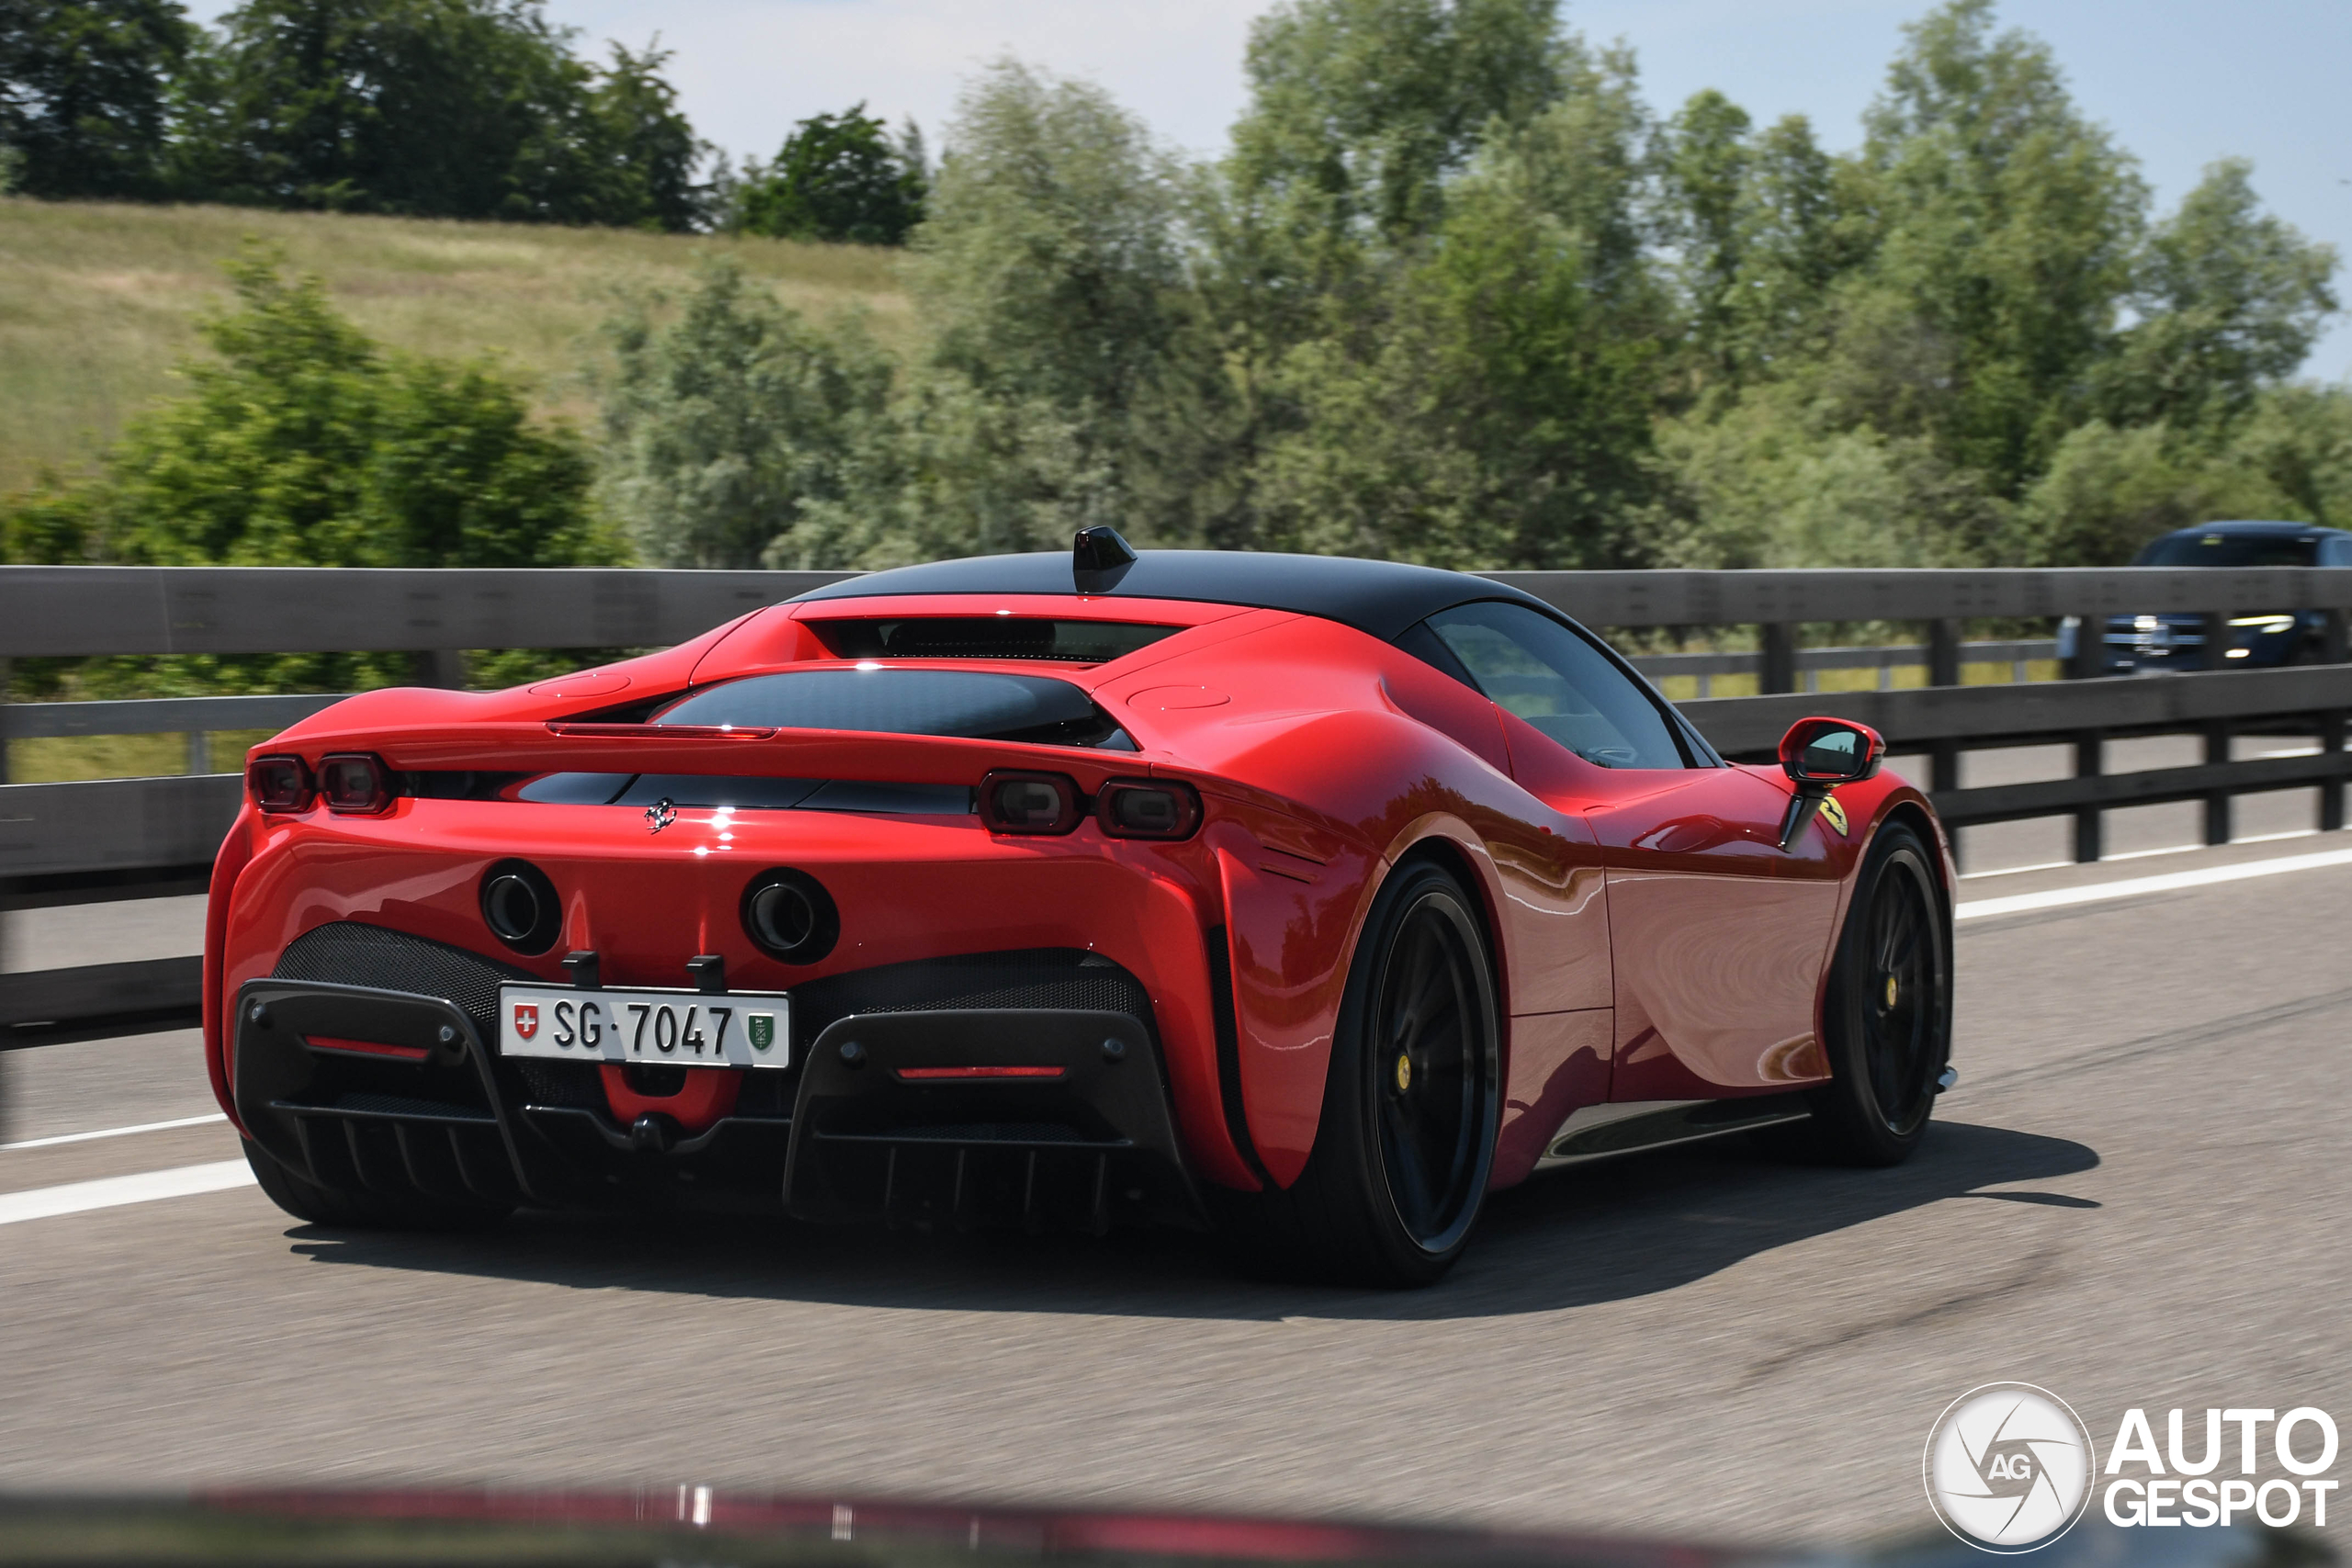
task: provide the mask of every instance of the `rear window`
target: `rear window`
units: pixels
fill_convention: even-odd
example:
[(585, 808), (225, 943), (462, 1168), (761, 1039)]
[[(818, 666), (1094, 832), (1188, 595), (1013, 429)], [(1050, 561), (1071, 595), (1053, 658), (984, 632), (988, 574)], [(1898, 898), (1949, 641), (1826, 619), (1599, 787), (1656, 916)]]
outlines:
[(1104, 663), (1158, 642), (1183, 627), (1168, 626), (1005, 616), (853, 620), (817, 620), (807, 623), (838, 658), (883, 658), (1030, 660), (1086, 663)]
[(2144, 547), (2132, 564), (2144, 566), (2245, 568), (2253, 567), (2307, 567), (2316, 564), (2317, 537), (2191, 532), (2161, 537)]
[(961, 738), (1134, 750), (1134, 742), (1078, 688), (1053, 678), (975, 671), (882, 669), (792, 671), (741, 679), (689, 696), (654, 716), (653, 724), (791, 728)]

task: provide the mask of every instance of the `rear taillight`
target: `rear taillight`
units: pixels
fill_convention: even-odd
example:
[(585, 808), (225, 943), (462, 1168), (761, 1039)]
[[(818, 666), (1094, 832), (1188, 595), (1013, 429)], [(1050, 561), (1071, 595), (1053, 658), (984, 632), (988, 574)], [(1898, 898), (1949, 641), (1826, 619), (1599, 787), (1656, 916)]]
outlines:
[(1079, 793), (1073, 781), (1060, 774), (993, 770), (983, 778), (979, 792), (979, 815), (992, 832), (1025, 835), (1062, 835), (1073, 830), (1080, 818)]
[(338, 814), (377, 814), (389, 808), (394, 797), (390, 774), (379, 758), (365, 754), (340, 754), (322, 758), (319, 773), (319, 792), (332, 812)]
[(1202, 820), (1202, 808), (1198, 795), (1190, 784), (1154, 780), (1115, 780), (1106, 783), (1097, 794), (1095, 814), (1102, 831), (1113, 837), (1157, 840), (1182, 840), (1193, 834)]
[(297, 813), (309, 810), (317, 793), (309, 768), (299, 756), (265, 756), (249, 762), (247, 773), (248, 795), (261, 810), (271, 813)]

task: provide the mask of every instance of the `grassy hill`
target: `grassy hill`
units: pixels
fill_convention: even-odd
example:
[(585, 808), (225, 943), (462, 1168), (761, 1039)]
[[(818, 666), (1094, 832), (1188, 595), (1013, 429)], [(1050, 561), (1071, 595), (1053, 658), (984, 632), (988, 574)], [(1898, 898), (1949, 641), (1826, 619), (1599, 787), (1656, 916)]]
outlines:
[(248, 236), (281, 247), (293, 267), (322, 276), (338, 305), (369, 333), (393, 346), (452, 355), (496, 352), (533, 378), (548, 410), (584, 420), (593, 412), (582, 377), (598, 349), (594, 333), (620, 288), (684, 284), (697, 255), (722, 252), (773, 286), (785, 302), (819, 317), (863, 304), (884, 341), (901, 340), (911, 329), (891, 251), (775, 241), (213, 208), (44, 202), (0, 197), (0, 494), (28, 485), (43, 467), (65, 470), (88, 460), (133, 414), (173, 390), (172, 365), (198, 350), (196, 316), (228, 298), (220, 265)]

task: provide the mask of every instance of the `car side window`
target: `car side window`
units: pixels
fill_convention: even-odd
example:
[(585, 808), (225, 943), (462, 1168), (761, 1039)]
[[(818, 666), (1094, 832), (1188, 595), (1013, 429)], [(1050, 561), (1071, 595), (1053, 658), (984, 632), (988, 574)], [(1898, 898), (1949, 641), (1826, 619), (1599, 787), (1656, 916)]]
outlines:
[(2321, 542), (2319, 565), (2331, 567), (2352, 566), (2352, 537), (2341, 536), (2324, 536)]
[(1611, 768), (1681, 770), (1689, 764), (1668, 721), (1653, 699), (1597, 649), (1572, 630), (1520, 604), (1483, 601), (1454, 607), (1430, 617), (1426, 624), (1487, 696), (1552, 739), (1590, 762)]

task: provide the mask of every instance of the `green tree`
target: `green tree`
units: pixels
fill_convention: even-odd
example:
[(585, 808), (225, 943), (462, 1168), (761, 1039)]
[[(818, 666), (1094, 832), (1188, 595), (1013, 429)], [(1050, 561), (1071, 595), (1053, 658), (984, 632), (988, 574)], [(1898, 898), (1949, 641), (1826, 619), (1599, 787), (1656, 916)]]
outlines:
[(1428, 231), (1442, 215), (1443, 184), (1466, 166), (1493, 123), (1524, 126), (1562, 94), (1570, 61), (1556, 18), (1557, 0), (1286, 0), (1253, 23), (1246, 59), (1251, 102), (1233, 131), (1232, 169), (1242, 191), (1294, 205), (1300, 219), (1338, 232), (1366, 225), (1391, 237)]
[[(534, 418), (525, 389), (493, 364), (385, 354), (334, 310), (318, 278), (286, 279), (266, 253), (250, 253), (230, 267), (238, 306), (203, 323), (212, 357), (183, 366), (188, 391), (135, 422), (94, 475), (0, 502), (0, 558), (21, 562), (440, 567), (514, 567), (616, 563), (624, 555), (591, 504), (592, 459), (575, 432)], [(82, 671), (88, 691), (334, 690), (408, 679), (406, 655), (310, 656), (96, 662)], [(506, 655), (504, 675), (519, 679), (547, 660)]]
[(689, 120), (677, 105), (675, 89), (662, 73), (672, 56), (658, 47), (658, 39), (643, 51), (633, 51), (617, 43), (610, 46), (611, 62), (597, 77), (588, 96), (586, 120), (575, 140), (589, 154), (583, 163), (602, 179), (581, 182), (585, 198), (575, 205), (590, 220), (682, 232), (699, 227), (710, 215), (710, 193), (695, 180), (696, 170), (709, 148), (696, 137)]
[(1647, 124), (1629, 58), (1614, 54), (1578, 67), (1566, 96), (1521, 130), (1496, 138), (1447, 195), (1447, 214), (1435, 236), (1382, 295), (1386, 312), (1354, 333), (1335, 333), (1292, 351), (1280, 376), (1303, 411), (1301, 427), (1272, 441), (1259, 468), (1266, 542), (1458, 566), (1585, 567), (1637, 562), (1644, 547), (1630, 531), (1651, 489), (1650, 437), (1661, 352), (1675, 325), (1668, 294), (1646, 254), (1640, 213)]
[(1688, 303), (1694, 345), (1712, 369), (1730, 374), (1736, 366), (1735, 322), (1742, 313), (1741, 287), (1748, 281), (1747, 252), (1755, 225), (1749, 210), (1756, 157), (1749, 114), (1718, 92), (1710, 88), (1693, 96), (1661, 130), (1659, 150), (1663, 185), (1660, 230), (1678, 254), (1679, 281)]
[(652, 299), (634, 299), (607, 328), (616, 361), (605, 396), (605, 490), (648, 560), (669, 566), (751, 568), (771, 556), (786, 561), (826, 551), (800, 528), (812, 506), (843, 494), (852, 446), (882, 412), (892, 385), (892, 367), (854, 323), (842, 333), (822, 333), (746, 281), (738, 268), (724, 262), (708, 264), (673, 322), (659, 322)]
[(1768, 127), (1756, 138), (1749, 154), (1743, 199), (1742, 274), (1735, 287), (1733, 357), (1744, 378), (1768, 373), (1794, 357), (1821, 352), (1838, 282), (1867, 263), (1872, 255), (1874, 214), (1867, 175), (1855, 160), (1837, 158), (1822, 150), (1806, 118), (1792, 114)]
[(690, 173), (702, 152), (660, 72), (665, 54), (616, 50), (612, 68), (603, 73), (571, 53), (572, 34), (547, 23), (537, 0), (250, 0), (229, 15), (185, 74), (175, 178), (187, 195), (263, 205), (526, 220), (690, 227), (700, 212)]
[(1720, 569), (1980, 565), (1996, 557), (1994, 546), (2012, 515), (2009, 504), (1986, 491), (1981, 475), (1948, 461), (1927, 436), (1886, 434), (1868, 426), (1842, 428), (1824, 423), (1799, 381), (1765, 381), (1701, 415), (1664, 421), (1656, 435), (1663, 479), (1647, 517), (1651, 561), (1661, 566)]
[(617, 553), (588, 504), (589, 458), (574, 433), (534, 420), (524, 389), (495, 366), (385, 354), (334, 310), (318, 278), (286, 279), (266, 254), (250, 254), (230, 267), (239, 307), (203, 324), (214, 357), (182, 367), (189, 391), (136, 422), (94, 478), (20, 500), (9, 508), (9, 559), (91, 559), (120, 563), (371, 566), (529, 566), (614, 560)]
[(865, 115), (862, 102), (841, 116), (820, 114), (799, 122), (774, 163), (741, 189), (731, 224), (744, 231), (786, 238), (888, 245), (900, 245), (922, 218), (927, 184), (919, 135), (910, 121), (905, 138), (893, 141), (881, 120)]
[(2252, 473), (2233, 473), (2227, 462), (2203, 461), (2161, 424), (2120, 428), (2096, 420), (2075, 428), (2061, 441), (2050, 465), (2025, 494), (2001, 557), (2013, 564), (2044, 566), (2114, 565), (2127, 561), (2146, 540), (2182, 526), (2245, 511), (2268, 516), (2275, 511), (2269, 488)]
[(17, 187), (28, 195), (53, 197), (141, 197), (157, 194), (162, 185), (160, 160), (168, 129), (167, 87), (197, 34), (176, 0), (0, 0), (0, 143), (13, 151)]
[(2146, 190), (2132, 159), (2076, 111), (2048, 47), (2019, 32), (1992, 33), (1992, 0), (1950, 0), (1905, 29), (1907, 40), (1866, 121), (1865, 162), (1883, 223), (1869, 271), (1870, 298), (1854, 298), (1842, 313), (1843, 393), (1857, 420), (1931, 435), (1952, 460), (1985, 472), (1997, 492), (2013, 496), (2039, 471), (2066, 431), (2089, 414), (2093, 377), (2110, 346), (2144, 229)]
[(2174, 215), (2155, 228), (2143, 253), (2132, 299), (2137, 320), (2122, 335), (2120, 356), (2109, 374), (2109, 411), (2130, 421), (2165, 421), (2180, 429), (2233, 422), (2251, 409), (2261, 389), (2290, 376), (2304, 361), (2337, 302), (2330, 286), (2337, 261), (2333, 247), (2312, 243), (2259, 206), (2246, 161), (2228, 160), (2212, 166)]
[(1685, 312), (1695, 379), (1687, 391), (1714, 392), (1781, 372), (1792, 357), (1819, 354), (1826, 342), (1833, 285), (1872, 255), (1874, 208), (1858, 164), (1823, 152), (1804, 116), (1789, 116), (1758, 132), (1745, 110), (1710, 89), (1694, 96), (1658, 134), (1655, 229), (1672, 254)]
[[(1004, 491), (977, 502), (979, 516), (1037, 509), (1056, 534), (1097, 522), (1135, 525), (1126, 509), (1139, 468), (1150, 464), (1152, 439), (1146, 416), (1183, 320), (1182, 175), (1141, 124), (1097, 88), (1005, 63), (990, 68), (961, 98), (926, 222), (915, 232), (907, 276), (933, 340), (923, 375), (958, 378), (989, 409), (949, 424), (987, 440), (998, 461), (965, 465)], [(926, 406), (964, 411), (965, 395), (941, 391)], [(1064, 456), (1044, 465), (1013, 455), (1036, 452), (1038, 441)]]

